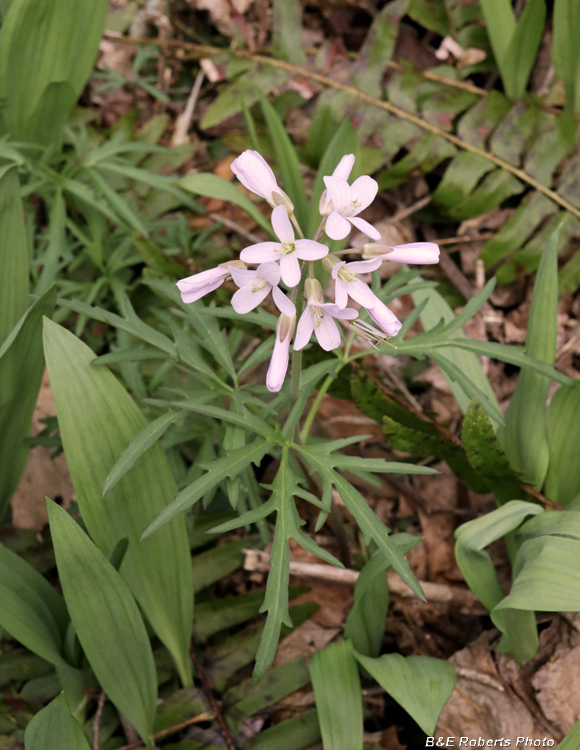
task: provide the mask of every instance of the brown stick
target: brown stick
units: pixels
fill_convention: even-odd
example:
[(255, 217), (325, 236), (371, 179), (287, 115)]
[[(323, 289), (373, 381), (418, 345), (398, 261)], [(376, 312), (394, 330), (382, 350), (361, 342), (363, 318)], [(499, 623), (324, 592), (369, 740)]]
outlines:
[(104, 691), (101, 691), (98, 701), (97, 708), (93, 721), (93, 750), (99, 750), (100, 742), (100, 723), (105, 702), (106, 698), (106, 695)]
[(212, 689), (200, 659), (193, 643), (190, 649), (190, 653), (196, 669), (197, 674), (202, 683), (203, 689), (211, 705), (227, 746), (228, 750), (237, 750), (236, 746), (226, 722), (221, 712), (220, 707), (213, 694)]
[[(208, 713), (203, 713), (172, 726), (153, 735), (153, 739), (157, 740), (170, 735), (190, 725), (206, 721), (210, 721), (216, 718), (214, 714)], [(133, 750), (144, 745), (143, 740), (139, 740), (121, 747), (117, 750)]]

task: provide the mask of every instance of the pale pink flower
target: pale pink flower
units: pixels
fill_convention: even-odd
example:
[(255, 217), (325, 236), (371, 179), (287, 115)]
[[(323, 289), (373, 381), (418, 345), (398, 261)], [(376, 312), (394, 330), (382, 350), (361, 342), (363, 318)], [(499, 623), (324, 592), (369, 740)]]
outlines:
[(362, 255), (363, 258), (369, 258), (382, 257), (383, 260), (411, 264), (434, 264), (439, 262), (440, 250), (437, 244), (430, 242), (417, 242), (394, 246), (390, 246), (373, 243), (364, 244)]
[(340, 346), (341, 336), (334, 319), (351, 320), (355, 319), (358, 315), (357, 311), (351, 308), (341, 309), (334, 303), (324, 303), (321, 284), (315, 279), (307, 279), (305, 289), (307, 304), (299, 320), (294, 345), (294, 350), (299, 351), (309, 342), (313, 331), (321, 347), (326, 351), (330, 351)]
[(280, 268), (276, 263), (268, 262), (260, 264), (256, 270), (242, 269), (229, 265), (230, 271), (234, 281), (239, 288), (232, 298), (232, 306), (238, 314), (244, 314), (256, 308), (268, 295), (271, 291), (274, 302), (281, 313), (291, 317), (296, 315), (294, 303), (279, 289), (278, 284), (280, 280)]
[(240, 255), (240, 259), (248, 263), (259, 263), (280, 261), (281, 278), (287, 286), (294, 287), (300, 282), (301, 273), (299, 259), (313, 261), (321, 259), (328, 254), (328, 248), (323, 244), (310, 240), (302, 239), (296, 240), (292, 226), (284, 206), (277, 206), (272, 213), (272, 226), (280, 242), (262, 242), (245, 248)]
[(395, 314), (380, 300), (375, 296), (375, 303), (371, 308), (367, 308), (367, 312), (375, 323), (388, 335), (392, 337), (396, 336), (401, 329), (402, 325)]
[(377, 298), (365, 282), (358, 278), (357, 273), (366, 273), (376, 270), (382, 263), (382, 258), (376, 258), (371, 260), (350, 262), (340, 261), (334, 256), (330, 255), (324, 261), (324, 267), (331, 272), (332, 277), (335, 281), (335, 301), (339, 308), (344, 309), (350, 297), (364, 307), (368, 309), (372, 308)]
[(294, 208), (290, 198), (281, 190), (277, 184), (275, 176), (271, 168), (265, 160), (256, 150), (246, 150), (232, 162), (231, 167), (232, 171), (246, 188), (262, 197), (273, 207), (280, 205), (284, 206), (288, 213), (292, 213)]
[(290, 316), (283, 314), (279, 317), (276, 327), (276, 339), (272, 356), (266, 379), (266, 384), (269, 391), (274, 392), (280, 391), (284, 382), (289, 362), (289, 346), (296, 327), (296, 320), (295, 315)]
[(378, 183), (369, 176), (360, 176), (350, 187), (345, 179), (334, 176), (323, 177), (333, 209), (327, 219), (325, 229), (327, 235), (332, 239), (337, 240), (344, 239), (351, 230), (351, 224), (372, 239), (380, 240), (381, 236), (379, 232), (367, 222), (357, 216), (360, 212), (370, 205), (378, 191)]
[[(355, 162), (355, 157), (352, 153), (347, 155), (343, 156), (339, 163), (333, 172), (333, 177), (337, 177), (346, 181), (348, 180)], [(319, 211), (322, 216), (328, 216), (333, 210), (332, 202), (328, 196), (327, 190), (324, 190), (319, 201)]]
[(180, 291), (183, 302), (187, 303), (191, 303), (196, 301), (202, 297), (218, 288), (231, 273), (230, 266), (236, 266), (245, 269), (245, 264), (238, 261), (231, 261), (233, 262), (221, 264), (215, 268), (204, 271), (178, 281), (176, 285)]

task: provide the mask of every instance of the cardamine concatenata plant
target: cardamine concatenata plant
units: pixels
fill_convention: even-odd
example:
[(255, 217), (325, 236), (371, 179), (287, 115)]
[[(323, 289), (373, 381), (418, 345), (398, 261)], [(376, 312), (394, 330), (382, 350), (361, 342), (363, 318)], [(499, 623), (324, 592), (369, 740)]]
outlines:
[[(276, 393), (283, 385), (288, 367), (291, 340), (296, 353), (309, 343), (313, 332), (321, 348), (330, 351), (340, 346), (341, 338), (335, 320), (348, 322), (352, 330), (368, 340), (380, 342), (397, 335), (402, 325), (395, 314), (377, 297), (359, 276), (378, 269), (384, 261), (413, 264), (433, 264), (439, 261), (439, 247), (433, 242), (415, 242), (392, 247), (380, 244), (381, 236), (378, 230), (358, 215), (372, 203), (378, 191), (378, 183), (369, 176), (361, 176), (352, 183), (348, 182), (355, 160), (353, 153), (343, 156), (332, 175), (323, 177), (326, 188), (319, 201), (321, 221), (313, 239), (306, 239), (295, 217), (292, 201), (279, 187), (272, 169), (258, 152), (248, 149), (232, 162), (231, 169), (245, 187), (265, 199), (272, 207), (272, 227), (279, 242), (265, 241), (242, 249), (239, 260), (231, 261), (181, 280), (177, 284), (184, 302), (191, 303), (216, 289), (227, 279), (232, 279), (239, 288), (232, 298), (232, 306), (237, 313), (244, 314), (254, 309), (271, 294), (280, 315), (276, 328), (276, 339), (266, 381), (269, 390)], [(375, 242), (344, 251), (349, 254), (361, 253), (363, 261), (346, 262), (319, 241), (326, 235), (333, 240), (341, 240), (347, 237), (353, 226)], [(321, 262), (334, 281), (334, 302), (325, 300), (324, 291), (314, 272), (316, 262)], [(378, 328), (358, 320), (358, 310), (347, 306), (350, 299), (365, 309)], [(247, 264), (258, 266), (255, 270), (247, 268)], [(289, 296), (279, 285), (291, 290)]]

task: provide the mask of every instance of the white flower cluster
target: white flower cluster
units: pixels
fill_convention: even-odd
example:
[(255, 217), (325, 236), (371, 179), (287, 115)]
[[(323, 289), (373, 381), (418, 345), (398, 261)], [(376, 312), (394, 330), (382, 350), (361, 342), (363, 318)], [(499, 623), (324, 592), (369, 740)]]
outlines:
[[(329, 252), (327, 247), (316, 240), (296, 239), (290, 218), (295, 222), (292, 201), (277, 185), (274, 173), (260, 154), (248, 149), (232, 162), (232, 170), (245, 187), (264, 198), (273, 208), (271, 222), (279, 242), (262, 242), (245, 248), (240, 255), (240, 259), (194, 275), (177, 282), (183, 301), (190, 304), (219, 287), (229, 277), (239, 288), (232, 298), (232, 305), (237, 313), (244, 314), (256, 308), (271, 292), (274, 303), (281, 313), (276, 328), (276, 340), (266, 381), (269, 391), (276, 392), (282, 388), (288, 366), (290, 345), (295, 332), (294, 351), (306, 346), (314, 332), (321, 347), (328, 351), (338, 347), (342, 341), (335, 319), (352, 321), (359, 316), (357, 310), (347, 307), (349, 297), (367, 310), (374, 323), (388, 336), (395, 336), (401, 328), (400, 321), (357, 275), (378, 269), (384, 260), (416, 264), (438, 263), (440, 250), (435, 243), (412, 243), (393, 247), (370, 243), (363, 246), (363, 261), (345, 262)], [(380, 232), (357, 215), (374, 200), (378, 190), (377, 182), (368, 176), (361, 176), (349, 186), (348, 179), (354, 165), (355, 155), (345, 155), (331, 175), (323, 178), (326, 188), (321, 197), (319, 206), (322, 222), (317, 237), (324, 232), (333, 240), (345, 239), (354, 226), (373, 240), (381, 240)], [(322, 287), (314, 276), (313, 262), (321, 260), (335, 282), (335, 302), (325, 302)], [(294, 299), (302, 274), (300, 261), (310, 261), (310, 272), (304, 286), (306, 304), (297, 326)], [(373, 329), (358, 321), (355, 328), (359, 333)], [(292, 291), (289, 298), (280, 287), (280, 281)], [(255, 270), (249, 270), (245, 264), (258, 265)]]

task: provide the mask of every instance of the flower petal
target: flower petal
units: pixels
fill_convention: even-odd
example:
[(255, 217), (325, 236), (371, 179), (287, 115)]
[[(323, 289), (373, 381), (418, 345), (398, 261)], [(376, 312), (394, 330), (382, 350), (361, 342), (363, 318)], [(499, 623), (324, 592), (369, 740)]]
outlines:
[(180, 280), (176, 284), (181, 291), (202, 287), (209, 283), (212, 283), (220, 279), (223, 280), (230, 273), (228, 269), (220, 266), (198, 273)]
[(280, 265), (281, 277), (283, 281), (288, 287), (293, 288), (300, 282), (301, 275), (301, 271), (299, 262), (295, 252), (282, 255), (280, 261)]
[(284, 382), (289, 362), (289, 355), (290, 337), (287, 337), (284, 341), (280, 341), (277, 336), (266, 379), (266, 383), (267, 387), (270, 392), (276, 392), (280, 391)]
[(235, 266), (228, 266), (228, 269), (231, 274), (234, 281), (238, 287), (242, 287), (248, 284), (250, 284), (256, 281), (258, 275), (256, 270), (246, 269), (242, 269)]
[(266, 283), (263, 288), (256, 291), (253, 284), (247, 284), (241, 288), (233, 295), (231, 303), (235, 311), (239, 314), (245, 314), (256, 308), (268, 295), (272, 287)]
[(314, 314), (311, 306), (307, 304), (300, 318), (298, 323), (293, 347), (296, 352), (308, 344), (315, 326), (314, 319)]
[(336, 318), (344, 320), (352, 320), (358, 317), (358, 311), (348, 307), (343, 309), (339, 308), (337, 304), (331, 303), (323, 303), (320, 307), (328, 311), (329, 314)]
[(282, 291), (279, 287), (275, 286), (272, 289), (272, 294), (274, 302), (281, 313), (289, 317), (292, 317), (296, 315), (296, 309), (294, 304)]
[(355, 162), (355, 154), (348, 154), (343, 156), (339, 163), (335, 169), (332, 176), (340, 178), (345, 180), (348, 180)]
[(263, 242), (249, 246), (241, 251), (240, 255), (240, 259), (247, 263), (259, 263), (279, 260), (282, 249), (280, 243), (272, 242)]
[(350, 233), (351, 229), (349, 222), (335, 211), (333, 211), (328, 217), (326, 222), (325, 229), (326, 234), (332, 239), (337, 240), (344, 239)]
[(272, 212), (271, 222), (275, 233), (281, 242), (293, 243), (295, 238), (294, 232), (286, 209), (282, 204), (274, 208)]
[(209, 283), (189, 289), (183, 290), (180, 289), (181, 296), (184, 303), (192, 303), (218, 288), (223, 282), (223, 278), (210, 283)]
[(296, 248), (295, 253), (297, 257), (303, 260), (318, 260), (324, 257), (328, 254), (328, 247), (316, 241), (304, 239), (306, 240), (298, 240), (294, 243)]
[(341, 309), (345, 309), (348, 302), (348, 286), (341, 278), (337, 278), (335, 282), (335, 304)]
[(379, 268), (382, 264), (384, 257), (379, 255), (379, 257), (363, 261), (348, 262), (345, 267), (345, 270), (354, 273), (369, 273)]
[(334, 210), (341, 214), (345, 211), (350, 211), (352, 207), (351, 204), (351, 188), (345, 180), (332, 176), (324, 176), (324, 180), (328, 193), (333, 205)]
[(280, 280), (280, 268), (277, 263), (271, 262), (265, 262), (260, 264), (256, 270), (257, 276), (260, 276), (268, 281), (273, 286), (277, 285)]
[(341, 336), (333, 317), (327, 313), (322, 313), (322, 318), (319, 325), (315, 327), (314, 331), (319, 344), (325, 351), (330, 351), (340, 346), (341, 342)]
[(370, 238), (376, 241), (380, 240), (381, 238), (380, 232), (374, 227), (363, 219), (359, 217), (349, 217), (348, 219), (357, 229)]
[(372, 308), (377, 300), (378, 299), (369, 287), (369, 286), (359, 279), (346, 284), (346, 289), (350, 297), (368, 310)]
[(402, 263), (415, 264), (433, 264), (439, 262), (440, 251), (437, 244), (429, 242), (419, 242), (415, 243), (410, 243), (398, 246), (394, 246), (391, 251), (386, 254), (383, 259)]
[(390, 336), (396, 336), (402, 326), (396, 315), (381, 301), (377, 298), (372, 308), (368, 309), (368, 313), (375, 323), (386, 333)]
[(378, 191), (378, 183), (369, 176), (365, 175), (360, 177), (350, 186), (351, 194), (351, 200), (356, 201), (361, 204), (356, 211), (357, 214), (370, 205), (376, 196)]

